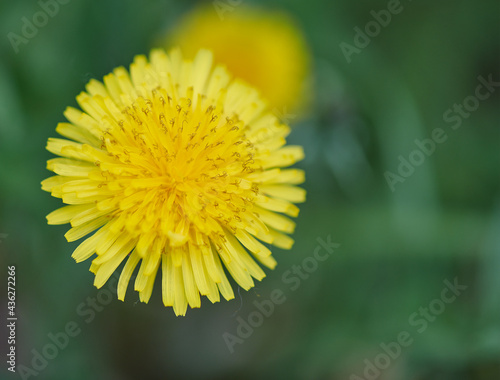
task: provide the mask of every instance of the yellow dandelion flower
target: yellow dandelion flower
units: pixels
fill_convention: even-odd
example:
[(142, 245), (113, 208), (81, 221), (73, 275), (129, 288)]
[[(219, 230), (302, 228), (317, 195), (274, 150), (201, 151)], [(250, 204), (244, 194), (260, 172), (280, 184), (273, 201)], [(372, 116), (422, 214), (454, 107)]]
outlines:
[(213, 302), (219, 301), (219, 291), (227, 301), (235, 297), (224, 268), (243, 289), (254, 287), (253, 278), (260, 280), (266, 275), (253, 258), (272, 269), (277, 263), (262, 241), (288, 250), (294, 241), (286, 234), (294, 231), (294, 222), (284, 215), (295, 217), (299, 211), (293, 203), (305, 201), (305, 191), (296, 185), (304, 181), (303, 171), (295, 169), (283, 169), (304, 157), (300, 146), (284, 146), (289, 127), (280, 123), (267, 109), (256, 90), (230, 77), (223, 66), (212, 67), (212, 53), (202, 49), (192, 61), (184, 60), (180, 51), (152, 50), (149, 62), (145, 56), (137, 56), (130, 68), (130, 75), (124, 67), (117, 68), (101, 82), (92, 79), (77, 99), (82, 111), (70, 107), (63, 113), (70, 123), (59, 123), (56, 131), (68, 139), (48, 138), (47, 150), (61, 157), (48, 160), (46, 167), (57, 175), (42, 181), (42, 188), (68, 205), (47, 215), (48, 224), (72, 224), (65, 236), (68, 241), (74, 241), (90, 234), (75, 250), (72, 256), (78, 263), (94, 256), (90, 269), (95, 275), (94, 285), (99, 289), (125, 260), (118, 284), (118, 299), (124, 300), (126, 290), (134, 270), (139, 266), (134, 286), (142, 302), (149, 302), (157, 272), (161, 267), (163, 304), (172, 306), (176, 315), (185, 315), (187, 307), (200, 307), (200, 293)]
[(222, 15), (209, 5), (195, 10), (184, 18), (165, 40), (164, 46), (180, 46), (187, 57), (193, 57), (200, 48), (212, 49), (216, 61), (225, 64), (233, 75), (244, 80), (261, 91), (262, 96), (269, 102), (271, 109), (275, 108), (280, 112), (300, 112), (308, 100), (306, 81), (309, 70), (309, 55), (304, 38), (292, 20), (284, 12), (258, 10), (243, 6), (239, 6), (231, 11), (225, 11)]

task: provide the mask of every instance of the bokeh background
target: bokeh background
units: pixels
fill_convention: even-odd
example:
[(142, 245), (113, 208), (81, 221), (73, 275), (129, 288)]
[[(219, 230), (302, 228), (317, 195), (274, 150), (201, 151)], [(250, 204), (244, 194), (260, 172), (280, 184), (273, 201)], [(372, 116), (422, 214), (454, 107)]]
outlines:
[[(0, 2), (1, 47), (0, 52), (0, 262), (2, 326), (6, 310), (7, 265), (17, 266), (17, 364), (32, 368), (34, 355), (51, 342), (48, 335), (62, 331), (73, 320), (81, 330), (33, 379), (351, 379), (366, 378), (366, 366), (384, 352), (380, 344), (394, 342), (403, 330), (414, 339), (389, 366), (372, 377), (383, 380), (459, 380), (500, 378), (500, 162), (499, 87), (455, 130), (442, 118), (445, 111), (474, 93), (480, 76), (500, 81), (500, 2), (493, 0), (402, 1), (403, 10), (348, 64), (339, 46), (343, 42), (353, 44), (354, 27), (362, 28), (373, 18), (370, 12), (388, 8), (388, 1), (310, 0), (222, 1), (241, 13), (248, 4), (288, 12), (303, 32), (313, 59), (310, 80), (313, 97), (308, 115), (290, 119), (293, 129), (288, 142), (305, 146), (306, 159), (297, 166), (307, 170), (308, 201), (302, 205), (292, 251), (274, 250), (279, 266), (251, 291), (236, 291), (236, 300), (212, 304), (204, 298), (201, 309), (189, 310), (186, 317), (176, 317), (170, 308), (162, 307), (158, 283), (149, 304), (142, 304), (130, 288), (125, 302), (111, 300), (94, 288), (88, 262), (78, 265), (69, 257), (77, 243), (68, 244), (63, 236), (68, 226), (48, 226), (44, 217), (61, 203), (40, 189), (40, 181), (49, 176), (44, 163), (53, 156), (44, 149), (48, 137), (56, 137), (55, 127), (67, 105), (76, 106), (75, 98), (90, 78), (100, 79), (118, 65), (128, 66), (135, 54), (146, 54), (156, 41), (200, 1), (95, 1), (71, 0), (16, 54), (7, 37), (8, 32), (20, 33), (23, 17), (31, 18), (41, 7), (34, 1)], [(392, 192), (383, 174), (387, 171), (397, 174), (400, 155), (406, 158), (417, 148), (413, 140), (429, 138), (435, 128), (443, 128), (449, 137), (402, 183), (397, 183)], [(287, 299), (231, 353), (222, 334), (237, 334), (238, 316), (246, 320), (255, 309), (254, 301), (268, 300), (273, 289), (281, 289)], [(468, 288), (420, 333), (409, 321), (411, 315), (440, 297), (446, 280), (456, 280)], [(341, 246), (294, 290), (281, 276), (313, 254), (319, 239), (329, 237)], [(93, 319), (86, 297), (100, 297)], [(8, 372), (2, 359), (0, 379), (21, 378)], [(1, 353), (7, 357), (6, 330), (1, 329)]]

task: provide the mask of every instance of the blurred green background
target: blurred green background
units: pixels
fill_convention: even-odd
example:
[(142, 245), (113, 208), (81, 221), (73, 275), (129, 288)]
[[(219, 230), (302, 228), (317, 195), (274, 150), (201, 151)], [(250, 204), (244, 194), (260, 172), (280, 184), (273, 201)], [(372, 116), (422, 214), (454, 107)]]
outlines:
[[(288, 11), (302, 28), (314, 59), (312, 77), (315, 96), (310, 116), (295, 123), (288, 142), (305, 146), (306, 159), (297, 166), (306, 169), (308, 200), (302, 207), (292, 251), (274, 250), (279, 266), (251, 291), (236, 292), (236, 300), (214, 304), (203, 298), (201, 309), (189, 310), (186, 317), (177, 317), (161, 304), (160, 285), (156, 284), (150, 304), (142, 304), (130, 287), (124, 304), (94, 288), (88, 262), (78, 265), (69, 257), (78, 243), (67, 244), (63, 236), (68, 226), (48, 226), (44, 217), (61, 203), (40, 189), (40, 181), (49, 176), (44, 163), (53, 156), (44, 149), (48, 137), (56, 137), (55, 127), (90, 78), (100, 79), (118, 65), (128, 66), (136, 54), (147, 54), (152, 42), (194, 6), (197, 1), (70, 1), (16, 54), (7, 37), (8, 32), (20, 33), (22, 16), (30, 18), (40, 8), (36, 1), (1, 1), (0, 94), (0, 225), (1, 241), (1, 315), (7, 315), (7, 265), (17, 266), (17, 366), (33, 367), (34, 350), (40, 353), (51, 341), (48, 334), (58, 334), (72, 320), (82, 331), (42, 367), (37, 379), (334, 379), (433, 380), (500, 379), (500, 148), (499, 111), (500, 87), (492, 87), (492, 94), (455, 130), (442, 118), (445, 111), (475, 94), (479, 76), (500, 82), (500, 2), (493, 0), (402, 1), (403, 10), (348, 63), (339, 46), (342, 42), (353, 44), (355, 26), (362, 28), (373, 18), (370, 12), (388, 8), (388, 1), (275, 0), (243, 3)], [(388, 170), (398, 175), (399, 155), (407, 159), (416, 148), (415, 139), (431, 138), (434, 128), (442, 128), (449, 137), (402, 183), (397, 183), (393, 193), (383, 175)], [(231, 353), (222, 336), (226, 332), (236, 335), (240, 317), (246, 320), (256, 309), (254, 301), (268, 300), (273, 289), (282, 290), (286, 300)], [(329, 237), (341, 246), (294, 289), (281, 277), (312, 255), (320, 239)], [(432, 314), (423, 332), (409, 317), (434, 304), (435, 311), (447, 280), (456, 280), (467, 288), (438, 315)], [(383, 371), (367, 370), (368, 362), (384, 366), (382, 344), (394, 342), (403, 330), (409, 333), (413, 341)], [(86, 303), (89, 296), (99, 299), (94, 317)], [(7, 356), (6, 329), (2, 328), (1, 355)], [(0, 379), (19, 378), (7, 371), (3, 360)]]

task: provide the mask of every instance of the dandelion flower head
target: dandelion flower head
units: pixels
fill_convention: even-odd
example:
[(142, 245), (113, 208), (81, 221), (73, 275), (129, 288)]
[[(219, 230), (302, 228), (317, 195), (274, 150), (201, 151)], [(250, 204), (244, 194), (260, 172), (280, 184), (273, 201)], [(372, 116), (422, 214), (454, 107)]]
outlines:
[(47, 168), (56, 174), (42, 182), (42, 188), (67, 205), (47, 215), (48, 224), (72, 224), (65, 236), (69, 242), (86, 237), (71, 255), (78, 263), (93, 257), (90, 269), (95, 275), (94, 285), (101, 288), (123, 262), (116, 293), (122, 301), (132, 276), (136, 271), (134, 286), (142, 302), (149, 302), (157, 273), (161, 272), (162, 299), (165, 306), (172, 306), (176, 315), (185, 315), (188, 305), (192, 308), (200, 307), (202, 294), (214, 303), (220, 300), (220, 293), (227, 300), (235, 297), (226, 272), (245, 290), (254, 286), (254, 279), (261, 280), (266, 274), (256, 262), (273, 269), (277, 263), (265, 243), (289, 250), (293, 243), (288, 234), (293, 232), (295, 224), (289, 217), (297, 217), (299, 210), (294, 204), (305, 200), (305, 191), (297, 186), (305, 180), (302, 170), (286, 168), (304, 157), (300, 146), (286, 146), (285, 138), (291, 130), (270, 112), (256, 90), (231, 77), (223, 66), (214, 66), (211, 51), (200, 50), (193, 60), (185, 60), (177, 48), (168, 53), (162, 50), (152, 50), (149, 59), (138, 55), (128, 70), (118, 67), (101, 82), (92, 79), (77, 99), (81, 110), (69, 107), (64, 113), (68, 122), (59, 123), (56, 131), (65, 138), (48, 138), (47, 150), (61, 157), (48, 160)]
[(214, 54), (215, 60), (226, 66), (232, 74), (257, 88), (268, 101), (271, 109), (276, 109), (281, 113), (286, 111), (302, 113), (310, 99), (307, 81), (310, 69), (310, 56), (305, 39), (300, 29), (289, 15), (280, 11), (272, 11), (240, 5), (229, 10), (223, 9), (217, 12), (215, 6), (202, 6), (187, 14), (180, 22), (177, 27), (172, 29), (164, 41), (163, 46), (181, 46), (186, 56), (193, 57), (200, 48), (210, 49)]

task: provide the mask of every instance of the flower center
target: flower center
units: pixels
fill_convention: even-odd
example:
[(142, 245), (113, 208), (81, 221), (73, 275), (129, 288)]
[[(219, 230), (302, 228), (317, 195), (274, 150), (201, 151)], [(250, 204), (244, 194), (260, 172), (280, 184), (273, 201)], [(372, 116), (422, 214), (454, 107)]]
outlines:
[(131, 106), (124, 109), (115, 127), (108, 130), (103, 138), (107, 151), (122, 163), (110, 169), (126, 194), (133, 197), (138, 215), (127, 224), (133, 229), (144, 227), (143, 222), (158, 220), (157, 230), (169, 237), (171, 246), (186, 243), (191, 227), (195, 227), (207, 235), (222, 234), (222, 226), (231, 231), (244, 227), (243, 222), (254, 219), (251, 209), (258, 191), (258, 187), (246, 178), (250, 174), (263, 169), (254, 161), (256, 148), (244, 135), (245, 124), (235, 115), (225, 116), (223, 110), (211, 105), (204, 105), (200, 95), (195, 105), (190, 98), (183, 98), (176, 101), (168, 96), (162, 89), (154, 90), (150, 99), (139, 97)]

